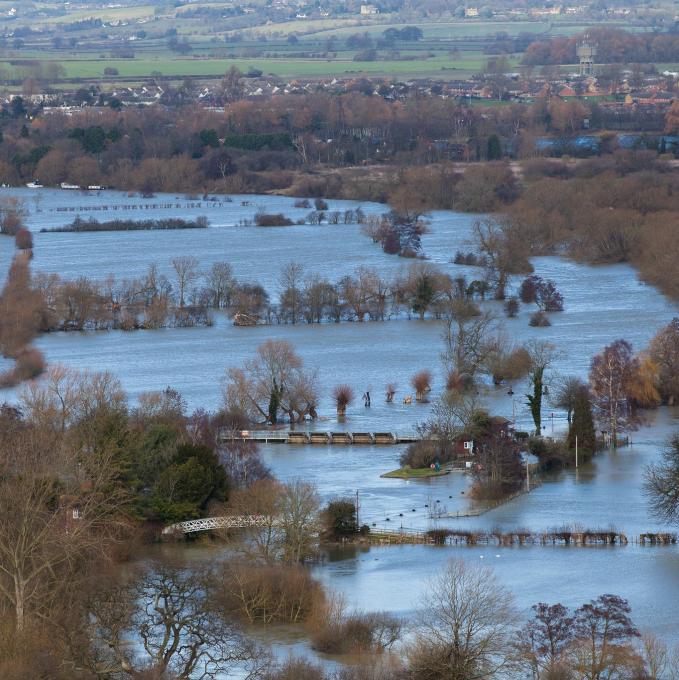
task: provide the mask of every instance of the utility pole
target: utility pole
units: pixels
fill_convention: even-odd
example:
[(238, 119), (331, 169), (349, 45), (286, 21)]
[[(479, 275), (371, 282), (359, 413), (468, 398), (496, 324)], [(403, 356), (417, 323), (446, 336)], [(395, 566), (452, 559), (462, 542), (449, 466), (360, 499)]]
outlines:
[(359, 514), (359, 490), (357, 490), (356, 493), (356, 500), (355, 504), (356, 510), (356, 524), (358, 529), (360, 529)]
[(576, 434), (575, 439), (575, 464), (576, 470), (578, 467), (578, 438)]
[(527, 492), (530, 492), (530, 463), (528, 459), (526, 457), (526, 474), (527, 488)]

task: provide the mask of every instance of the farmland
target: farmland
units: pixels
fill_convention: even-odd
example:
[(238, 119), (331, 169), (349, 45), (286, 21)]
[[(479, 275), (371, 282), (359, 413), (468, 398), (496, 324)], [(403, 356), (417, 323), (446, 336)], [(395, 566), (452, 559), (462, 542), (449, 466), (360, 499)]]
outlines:
[[(160, 76), (174, 82), (189, 78), (209, 80), (220, 77), (231, 67), (285, 78), (356, 77), (455, 79), (468, 78), (483, 71), (489, 58), (500, 53), (506, 56), (509, 68), (518, 69), (522, 51), (532, 39), (579, 33), (598, 21), (565, 16), (533, 19), (425, 19), (390, 13), (368, 16), (341, 14), (271, 22), (264, 13), (246, 17), (227, 15), (228, 5), (205, 2), (174, 6), (145, 4), (125, 6), (86, 6), (72, 3), (69, 9), (52, 3), (35, 3), (36, 11), (30, 25), (37, 28), (0, 47), (0, 79), (15, 88), (28, 78), (43, 80), (45, 75), (38, 62), (55, 64), (48, 79), (58, 88), (86, 78), (106, 87)], [(384, 44), (383, 34), (407, 25), (422, 31), (419, 40)], [(20, 8), (18, 18), (11, 22), (0, 16), (0, 27), (14, 28), (22, 17)], [(10, 12), (11, 3), (0, 2), (0, 14)], [(357, 35), (363, 38), (363, 46), (350, 44)]]

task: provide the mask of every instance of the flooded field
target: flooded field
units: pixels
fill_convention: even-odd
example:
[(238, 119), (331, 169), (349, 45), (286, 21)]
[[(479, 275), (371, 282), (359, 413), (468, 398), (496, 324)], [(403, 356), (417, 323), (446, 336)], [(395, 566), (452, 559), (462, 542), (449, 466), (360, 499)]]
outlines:
[[(235, 328), (225, 316), (217, 314), (213, 327), (124, 332), (53, 333), (36, 340), (48, 361), (82, 369), (109, 370), (118, 376), (133, 399), (145, 391), (174, 387), (184, 395), (190, 409), (219, 407), (224, 369), (241, 364), (268, 337), (290, 340), (308, 365), (318, 370), (321, 418), (313, 428), (407, 432), (428, 416), (428, 404), (403, 405), (403, 397), (411, 393), (410, 376), (420, 368), (434, 373), (433, 396), (441, 392), (443, 381), (441, 326), (438, 322), (401, 319), (381, 322)], [(353, 224), (267, 228), (240, 225), (262, 207), (298, 219), (309, 213), (285, 197), (238, 197), (211, 203), (173, 196), (143, 199), (110, 192), (91, 195), (44, 190), (10, 192), (25, 199), (35, 240), (34, 271), (57, 272), (65, 278), (139, 277), (153, 261), (171, 279), (171, 259), (179, 255), (195, 255), (204, 270), (217, 261), (229, 261), (238, 280), (261, 282), (275, 297), (281, 268), (291, 261), (301, 262), (307, 274), (318, 273), (336, 281), (360, 265), (375, 267), (382, 275), (395, 274), (409, 262), (385, 254)], [(467, 512), (468, 477), (459, 473), (421, 482), (380, 478), (381, 474), (397, 467), (402, 446), (365, 447), (267, 445), (263, 457), (281, 480), (301, 478), (314, 482), (325, 499), (359, 492), (362, 522), (388, 527), (428, 528), (432, 526), (545, 529), (569, 524), (590, 527), (615, 527), (629, 535), (665, 528), (650, 516), (641, 488), (644, 466), (653, 461), (679, 423), (679, 410), (659, 409), (633, 437), (633, 447), (601, 454), (586, 466), (547, 477), (539, 488), (478, 517), (431, 520), (427, 506), (438, 499), (448, 513)], [(624, 548), (435, 548), (420, 546), (385, 547), (339, 553), (315, 572), (328, 586), (344, 591), (353, 605), (368, 609), (387, 609), (406, 615), (414, 611), (428, 575), (452, 555), (492, 565), (524, 609), (541, 600), (576, 605), (605, 591), (629, 597), (637, 623), (671, 640), (679, 636), (675, 604), (679, 599), (679, 551), (676, 547), (647, 548), (631, 545)], [(677, 305), (638, 280), (633, 268), (624, 265), (589, 267), (555, 257), (534, 259), (535, 273), (554, 280), (565, 299), (565, 312), (551, 315), (552, 327), (537, 329), (527, 326), (531, 310), (523, 308), (517, 318), (501, 320), (506, 332), (516, 343), (536, 338), (552, 341), (562, 351), (554, 370), (560, 374), (586, 376), (591, 357), (616, 338), (626, 338), (638, 350), (677, 313)], [(65, 225), (78, 215), (100, 219), (208, 216), (208, 230), (41, 234), (38, 229)], [(436, 211), (431, 218), (431, 232), (423, 237), (424, 252), (431, 263), (454, 275), (473, 273), (471, 269), (449, 263), (456, 250), (468, 250), (474, 216)], [(515, 420), (520, 430), (530, 425), (523, 384), (510, 396), (505, 388), (484, 388), (488, 410)], [(338, 383), (349, 383), (358, 395), (371, 391), (372, 408), (353, 403), (344, 422), (338, 423), (329, 397), (332, 387)], [(563, 431), (566, 415), (547, 404), (543, 416), (547, 434)], [(11, 238), (0, 238), (0, 273), (5, 271), (14, 250)], [(389, 381), (399, 384), (395, 404), (385, 403), (384, 387)], [(358, 203), (330, 201), (330, 210), (356, 209)], [(119, 206), (117, 211), (82, 210), (100, 205)], [(362, 204), (367, 213), (383, 212), (384, 206)], [(15, 393), (7, 390), (0, 399), (13, 399)]]

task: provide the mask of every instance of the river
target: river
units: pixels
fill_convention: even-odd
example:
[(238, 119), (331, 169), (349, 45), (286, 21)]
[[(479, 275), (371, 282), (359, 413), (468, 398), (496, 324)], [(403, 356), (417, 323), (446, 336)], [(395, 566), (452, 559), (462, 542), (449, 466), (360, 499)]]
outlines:
[[(241, 364), (267, 337), (290, 340), (309, 367), (317, 369), (321, 396), (317, 428), (386, 431), (411, 430), (428, 415), (428, 404), (403, 405), (412, 374), (423, 368), (434, 372), (433, 394), (441, 393), (443, 382), (441, 326), (436, 321), (396, 320), (380, 322), (236, 328), (219, 313), (213, 327), (125, 332), (54, 333), (40, 337), (36, 342), (49, 361), (83, 369), (113, 371), (134, 401), (140, 393), (171, 386), (182, 392), (190, 409), (219, 407), (224, 369)], [(215, 261), (229, 261), (239, 281), (258, 281), (276, 295), (281, 267), (293, 260), (302, 263), (306, 273), (317, 273), (336, 280), (363, 264), (392, 275), (409, 263), (385, 253), (360, 232), (360, 225), (300, 225), (278, 229), (242, 226), (260, 207), (298, 219), (310, 211), (293, 207), (293, 199), (273, 196), (238, 196), (209, 203), (172, 195), (145, 199), (109, 191), (91, 195), (49, 190), (2, 190), (24, 200), (35, 242), (34, 271), (56, 272), (65, 277), (139, 277), (153, 261), (171, 278), (171, 260), (178, 255), (195, 255), (204, 270)], [(435, 548), (420, 546), (386, 547), (346, 552), (316, 569), (319, 579), (346, 593), (352, 606), (369, 609), (389, 609), (408, 616), (416, 607), (427, 576), (453, 555), (491, 565), (514, 593), (523, 611), (539, 600), (575, 605), (606, 591), (630, 598), (636, 623), (674, 641), (679, 638), (679, 551), (675, 548), (647, 548), (631, 545), (623, 548)], [(655, 460), (667, 439), (678, 427), (679, 411), (659, 408), (633, 437), (633, 447), (599, 455), (587, 466), (549, 476), (539, 488), (477, 518), (438, 520), (437, 525), (542, 529), (570, 524), (592, 527), (614, 526), (632, 536), (641, 531), (667, 529), (650, 515), (642, 491), (643, 466)], [(529, 328), (530, 310), (524, 306), (516, 319), (503, 319), (504, 331), (517, 343), (536, 338), (552, 341), (562, 352), (554, 368), (559, 374), (586, 376), (591, 357), (616, 338), (625, 338), (639, 349), (678, 312), (676, 304), (640, 281), (629, 265), (590, 267), (557, 257), (534, 258), (535, 273), (554, 280), (565, 299), (565, 312), (551, 315), (551, 328)], [(316, 483), (323, 499), (359, 492), (362, 521), (378, 526), (426, 528), (432, 525), (427, 506), (439, 500), (448, 512), (466, 511), (468, 478), (460, 473), (422, 482), (380, 478), (381, 474), (396, 467), (402, 447), (304, 447), (271, 445), (263, 447), (263, 456), (279, 479), (305, 478)], [(100, 219), (208, 216), (210, 227), (204, 230), (86, 233), (39, 233), (39, 229), (65, 225), (77, 215)], [(423, 237), (423, 249), (430, 262), (455, 276), (474, 270), (449, 263), (456, 249), (468, 250), (474, 216), (440, 211), (431, 215), (431, 232)], [(503, 388), (484, 387), (484, 397), (491, 412), (516, 419), (518, 428), (528, 429), (531, 420), (523, 396), (525, 385), (517, 385), (513, 397)], [(350, 383), (357, 394), (371, 391), (372, 408), (353, 403), (344, 422), (337, 423), (329, 394), (337, 383)], [(544, 419), (547, 434), (564, 430), (566, 415), (546, 404)], [(13, 252), (12, 239), (0, 238), (0, 273), (6, 270)], [(383, 394), (387, 382), (399, 384), (395, 404), (386, 404)], [(330, 210), (356, 209), (358, 203), (329, 200)], [(365, 213), (382, 213), (384, 205), (360, 204)], [(8, 390), (1, 398), (14, 399), (16, 394)]]

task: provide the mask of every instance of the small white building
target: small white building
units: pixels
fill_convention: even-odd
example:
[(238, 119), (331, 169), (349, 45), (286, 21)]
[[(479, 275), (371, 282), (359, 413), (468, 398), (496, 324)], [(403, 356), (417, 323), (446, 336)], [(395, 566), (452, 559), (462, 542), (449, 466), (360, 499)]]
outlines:
[(375, 15), (379, 14), (379, 9), (377, 6), (370, 4), (365, 4), (360, 6), (360, 15)]
[(477, 7), (469, 7), (465, 8), (465, 17), (470, 18), (478, 17), (479, 15), (479, 11)]

